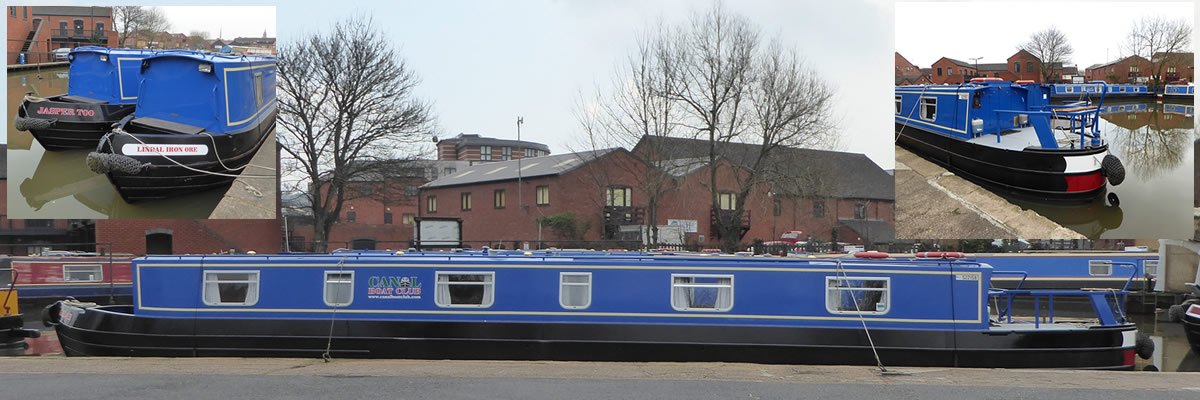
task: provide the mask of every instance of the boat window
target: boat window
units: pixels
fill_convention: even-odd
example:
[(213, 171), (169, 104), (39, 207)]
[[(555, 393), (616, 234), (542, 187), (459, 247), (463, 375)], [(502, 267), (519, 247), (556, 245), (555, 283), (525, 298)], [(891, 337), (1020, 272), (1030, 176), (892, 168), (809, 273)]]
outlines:
[(483, 308), (490, 307), (494, 300), (494, 272), (437, 272), (435, 303), (440, 307), (474, 307)]
[(845, 277), (827, 276), (826, 309), (833, 314), (857, 314), (878, 315), (888, 313), (890, 300), (890, 278), (864, 277)]
[(346, 306), (352, 303), (353, 299), (353, 271), (325, 271), (324, 300), (325, 304), (332, 307)]
[(589, 272), (562, 272), (560, 275), (560, 304), (563, 308), (570, 309), (585, 309), (590, 306), (592, 289), (592, 274)]
[(900, 115), (901, 111), (902, 97), (898, 95), (896, 96), (895, 97), (895, 113)]
[(729, 311), (733, 305), (733, 275), (690, 275), (672, 274), (672, 305), (675, 310), (682, 311)]
[(63, 282), (98, 282), (103, 280), (102, 268), (100, 264), (89, 264), (81, 265), (63, 264)]
[(922, 107), (921, 114), (921, 118), (926, 120), (933, 121), (936, 119), (936, 113), (937, 99), (933, 97), (922, 97), (921, 100)]
[(1158, 272), (1159, 260), (1143, 260), (1143, 268), (1144, 274), (1155, 277), (1158, 277)]
[(204, 271), (204, 287), (203, 300), (206, 305), (241, 305), (248, 306), (256, 304), (258, 299), (259, 271)]
[(263, 96), (262, 77), (263, 75), (261, 71), (254, 73), (253, 78), (253, 86), (255, 91), (256, 107), (261, 107), (263, 103)]
[(1108, 260), (1088, 260), (1089, 270), (1089, 274), (1095, 276), (1107, 276), (1112, 275), (1112, 261)]

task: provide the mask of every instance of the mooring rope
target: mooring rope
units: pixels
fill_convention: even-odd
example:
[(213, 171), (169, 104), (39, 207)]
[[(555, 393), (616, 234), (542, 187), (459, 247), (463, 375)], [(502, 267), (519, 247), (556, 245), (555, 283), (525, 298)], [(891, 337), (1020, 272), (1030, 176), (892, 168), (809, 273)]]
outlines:
[(916, 111), (920, 104), (920, 100), (930, 85), (924, 85), (922, 90), (917, 99), (912, 110), (905, 117), (904, 121), (900, 130), (895, 133), (894, 141), (898, 141), (899, 138), (904, 129), (906, 129), (907, 125), (912, 113), (912, 111)]
[[(335, 323), (336, 315), (339, 306), (333, 306), (333, 311), (331, 315), (329, 333), (327, 339), (327, 345), (325, 351), (322, 355), (324, 362), (331, 362), (332, 358), (330, 354)], [(347, 256), (343, 256), (338, 264), (339, 270), (339, 278), (344, 271), (344, 262)]]
[[(870, 334), (861, 309), (857, 299), (851, 291), (850, 296), (855, 305), (855, 308), (862, 324), (865, 333), (874, 356), (877, 362), (877, 366), (881, 372), (885, 373), (888, 372), (886, 368), (882, 363), (881, 359), (878, 354), (876, 347)], [(844, 280), (848, 285), (849, 278), (842, 266), (842, 260), (836, 259), (837, 270), (841, 275)]]

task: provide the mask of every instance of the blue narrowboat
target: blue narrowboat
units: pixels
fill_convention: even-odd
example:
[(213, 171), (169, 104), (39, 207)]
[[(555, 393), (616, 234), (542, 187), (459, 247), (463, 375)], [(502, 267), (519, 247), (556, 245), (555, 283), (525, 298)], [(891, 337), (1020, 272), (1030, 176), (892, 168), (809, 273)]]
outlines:
[(1097, 120), (1104, 96), (1103, 83), (1098, 105), (1086, 101), (1060, 105), (1051, 105), (1048, 86), (1035, 83), (1016, 84), (993, 78), (975, 78), (971, 82), (952, 86), (900, 86), (895, 89), (895, 124), (898, 143), (968, 179), (1026, 197), (1047, 200), (1088, 200), (1104, 194), (1107, 182), (1116, 185), (1124, 180), (1124, 169), (1117, 157), (1108, 153), (1108, 145), (1100, 136)]
[(1174, 99), (1189, 100), (1194, 100), (1194, 85), (1191, 83), (1178, 83), (1176, 84), (1169, 84), (1164, 86), (1163, 95)]
[(151, 50), (114, 49), (91, 46), (75, 48), (68, 56), (70, 62), (67, 94), (43, 98), (26, 96), (19, 106), (14, 122), (14, 128), (21, 131), (27, 131), (47, 150), (94, 148), (102, 136), (111, 130), (111, 126), (134, 112), (140, 78), (140, 71), (142, 60), (154, 54)]
[(1048, 253), (982, 253), (970, 255), (968, 259), (991, 265), (996, 273), (992, 279), (992, 285), (1001, 288), (1015, 288), (1019, 285), (1024, 288), (1037, 289), (1080, 289), (1089, 288), (1137, 290), (1153, 290), (1158, 276), (1158, 254), (1145, 252), (1052, 252)]
[(277, 111), (275, 99), (276, 62), (274, 57), (241, 55), (235, 56), (183, 50), (159, 51), (141, 62), (142, 81), (135, 113), (121, 120), (113, 130), (102, 138), (95, 152), (88, 154), (87, 163), (95, 173), (105, 174), (126, 202), (162, 198), (226, 186), (239, 175), (274, 130)]
[[(71, 356), (235, 356), (624, 361), (711, 361), (814, 364), (1133, 369), (1137, 331), (1116, 305), (1128, 291), (1003, 290), (990, 287), (994, 268), (978, 262), (949, 259), (804, 259), (781, 257), (620, 252), (552, 251), (482, 251), (448, 252), (337, 252), (321, 255), (150, 256), (134, 260), (134, 304), (127, 306), (99, 306), (67, 300), (45, 308), (44, 321), (55, 327), (65, 353)], [(1053, 317), (1054, 298), (1085, 296), (1095, 308), (1094, 318), (1069, 319)], [(1028, 296), (1051, 306), (1034, 317), (1012, 315), (1012, 298)]]
[(1127, 96), (1146, 95), (1150, 94), (1146, 86), (1142, 84), (1110, 84), (1088, 83), (1062, 83), (1049, 85), (1051, 97), (1078, 98), (1103, 94), (1109, 96)]

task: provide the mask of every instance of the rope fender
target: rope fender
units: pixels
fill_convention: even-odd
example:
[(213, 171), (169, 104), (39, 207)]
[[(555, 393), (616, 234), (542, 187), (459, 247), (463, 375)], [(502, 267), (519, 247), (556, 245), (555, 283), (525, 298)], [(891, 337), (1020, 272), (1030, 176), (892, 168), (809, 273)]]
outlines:
[(98, 174), (106, 174), (113, 171), (121, 172), (133, 175), (139, 174), (150, 163), (142, 163), (137, 160), (127, 156), (116, 154), (94, 152), (90, 152), (86, 159), (87, 166), (94, 172)]
[(47, 119), (23, 117), (19, 116), (14, 116), (14, 128), (19, 131), (42, 130), (53, 127), (57, 121), (52, 119)]

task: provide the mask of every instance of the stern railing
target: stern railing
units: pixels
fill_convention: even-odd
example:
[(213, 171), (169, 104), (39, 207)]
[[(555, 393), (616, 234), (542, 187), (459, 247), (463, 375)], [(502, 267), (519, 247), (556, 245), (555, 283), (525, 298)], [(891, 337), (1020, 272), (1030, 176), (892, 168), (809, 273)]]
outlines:
[[(1024, 282), (1025, 278), (1018, 284), (1017, 289), (998, 289), (994, 288), (989, 290), (989, 297), (1002, 301), (1003, 307), (997, 307), (998, 320), (1013, 323), (1013, 301), (1016, 296), (1029, 296), (1033, 298), (1034, 304), (1034, 327), (1039, 329), (1042, 322), (1053, 324), (1055, 315), (1054, 304), (1055, 297), (1086, 297), (1102, 326), (1114, 326), (1129, 323), (1125, 314), (1124, 305), (1129, 294), (1128, 288), (1132, 282), (1138, 275), (1140, 269), (1137, 264), (1128, 262), (1112, 262), (1114, 266), (1128, 266), (1133, 267), (1133, 272), (1126, 282), (1122, 289), (1063, 290), (1059, 289), (1027, 290), (1020, 290), (1021, 286)], [(1021, 274), (1027, 276), (1026, 272), (1012, 271), (994, 271), (993, 274)], [(1042, 298), (1046, 299), (1048, 307), (1044, 316), (1041, 304)]]

